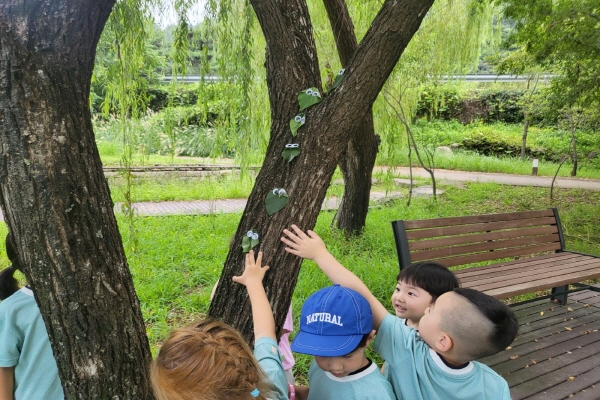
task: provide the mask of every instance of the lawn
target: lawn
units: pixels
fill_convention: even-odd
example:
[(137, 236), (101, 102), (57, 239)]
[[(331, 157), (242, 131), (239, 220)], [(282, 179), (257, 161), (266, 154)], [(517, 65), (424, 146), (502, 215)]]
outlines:
[[(394, 219), (409, 219), (428, 218), (466, 214), (478, 214), (558, 207), (560, 211), (568, 249), (600, 255), (600, 211), (596, 205), (600, 200), (600, 193), (577, 190), (557, 189), (554, 200), (549, 200), (549, 188), (510, 187), (494, 184), (473, 183), (461, 188), (450, 186), (443, 187), (446, 191), (437, 202), (423, 198), (414, 198), (408, 208), (403, 200), (372, 206), (363, 236), (349, 239), (330, 229), (333, 212), (322, 212), (315, 228), (325, 241), (331, 253), (366, 282), (375, 295), (388, 306), (398, 268), (390, 221)], [(208, 309), (211, 288), (218, 278), (227, 254), (230, 239), (236, 230), (239, 213), (201, 216), (140, 217), (135, 220), (138, 234), (136, 252), (127, 252), (153, 351), (172, 328), (203, 317)], [(296, 326), (303, 302), (313, 292), (330, 283), (312, 262), (305, 261), (293, 297), (293, 307)], [(310, 358), (299, 355), (297, 373), (301, 376), (305, 375)], [(122, 220), (124, 240), (128, 241), (128, 232)], [(284, 250), (282, 246), (275, 249), (261, 249), (266, 252)]]

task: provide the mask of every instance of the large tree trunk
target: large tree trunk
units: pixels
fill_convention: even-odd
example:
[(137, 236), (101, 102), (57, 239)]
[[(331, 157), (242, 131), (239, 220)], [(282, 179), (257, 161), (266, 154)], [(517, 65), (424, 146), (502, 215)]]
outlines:
[(43, 315), (67, 399), (153, 399), (148, 380), (148, 367), (151, 357), (139, 304), (128, 267), (92, 129), (88, 98), (97, 42), (115, 1), (111, 0), (11, 0), (0, 3), (0, 138), (2, 162), (0, 169), (1, 201), (5, 219), (14, 236), (19, 258)]
[[(360, 234), (365, 225), (368, 211), (372, 181), (372, 171), (374, 166), (378, 148), (378, 141), (374, 131), (372, 109), (370, 109), (363, 121), (352, 130), (347, 147), (341, 154), (338, 164), (342, 173), (345, 185), (343, 198), (335, 217), (337, 227), (349, 235)], [(343, 68), (347, 67), (358, 46), (353, 24), (348, 11), (345, 0), (323, 0), (333, 33), (341, 63)]]
[[(252, 337), (252, 317), (245, 287), (232, 282), (231, 277), (242, 273), (244, 256), (241, 249), (241, 240), (250, 228), (259, 232), (261, 244), (255, 248), (265, 251), (264, 261), (272, 267), (264, 281), (267, 293), (273, 307), (278, 328), (283, 325), (297, 279), (301, 260), (284, 251), (280, 239), (283, 229), (296, 222), (302, 229), (311, 229), (315, 224), (331, 178), (342, 151), (346, 148), (349, 133), (363, 122), (382, 87), (434, 0), (386, 1), (348, 65), (342, 84), (320, 103), (306, 110), (306, 124), (301, 128), (295, 141), (301, 144), (301, 154), (288, 164), (280, 155), (285, 145), (293, 140), (289, 127), (289, 121), (298, 111), (297, 97), (299, 92), (312, 86), (321, 87), (316, 53), (308, 11), (304, 0), (251, 0), (266, 40), (266, 63), (272, 122), (269, 144), (262, 169), (258, 175), (233, 241), (209, 313), (238, 328), (249, 341)], [(285, 188), (290, 198), (286, 207), (269, 217), (265, 209), (265, 197), (274, 188)]]

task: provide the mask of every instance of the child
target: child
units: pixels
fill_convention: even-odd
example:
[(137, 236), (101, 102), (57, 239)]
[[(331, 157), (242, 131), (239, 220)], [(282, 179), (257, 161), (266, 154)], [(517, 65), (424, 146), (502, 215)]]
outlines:
[(208, 400), (231, 399), (288, 400), (288, 388), (275, 336), (275, 325), (271, 307), (265, 293), (262, 280), (269, 266), (261, 267), (262, 251), (254, 261), (254, 253), (252, 249), (246, 256), (245, 270), (241, 276), (232, 277), (234, 281), (246, 286), (252, 309), (255, 341), (254, 355), (239, 333), (231, 327), (219, 321), (208, 319), (187, 328), (176, 329), (164, 343), (151, 367), (151, 382), (158, 400), (181, 400), (204, 399)]
[(16, 270), (23, 272), (18, 260), (9, 234), (6, 238), (6, 249), (7, 255), (12, 265), (0, 273), (0, 341), (0, 399), (39, 399), (52, 400), (65, 399), (55, 359), (53, 355), (47, 332), (39, 309), (29, 286), (19, 289), (18, 281), (13, 276)]
[(287, 381), (289, 385), (295, 385), (295, 380), (292, 369), (295, 364), (295, 360), (292, 353), (289, 341), (289, 336), (292, 331), (293, 333), (293, 326), (292, 305), (290, 305), (283, 327), (283, 333), (280, 338), (278, 345), (279, 351), (282, 356), (282, 361)]
[[(292, 305), (290, 305), (283, 327), (283, 333), (280, 338), (278, 345), (278, 348), (281, 355), (285, 374), (288, 384), (293, 386), (295, 384), (295, 380), (292, 369), (295, 364), (295, 360), (290, 347), (289, 339), (289, 335), (293, 330), (293, 326)], [(211, 301), (213, 298), (219, 281), (217, 280), (213, 287), (210, 297)]]
[(373, 339), (375, 334), (370, 306), (366, 299), (353, 290), (336, 285), (319, 290), (310, 296), (304, 304), (302, 309), (300, 329), (291, 346), (293, 351), (315, 356), (309, 370), (309, 387), (308, 399), (327, 400), (331, 399), (358, 400), (393, 400), (395, 397), (391, 386), (380, 373), (377, 365), (367, 358), (364, 353), (365, 349)]
[(389, 314), (385, 308), (356, 276), (341, 265), (327, 250), (322, 240), (311, 230), (307, 235), (296, 226), (292, 225), (293, 233), (286, 229), (281, 240), (287, 245), (286, 251), (308, 259), (314, 260), (331, 281), (354, 289), (367, 299), (373, 312), (374, 328), (378, 331), (373, 348), (386, 360), (389, 370), (389, 379), (398, 398), (407, 399), (453, 399), (468, 400), (491, 399), (511, 399), (507, 382), (490, 368), (473, 360), (494, 354), (506, 348), (515, 338), (518, 328), (517, 320), (509, 307), (496, 299), (472, 289), (457, 288), (440, 296), (432, 306), (427, 308), (419, 323), (419, 338), (414, 329), (407, 327), (402, 320)]
[(432, 306), (439, 296), (454, 289), (459, 287), (459, 282), (453, 273), (442, 265), (436, 262), (425, 262), (421, 263), (414, 263), (403, 269), (398, 275), (396, 279), (397, 283), (391, 298), (392, 305), (397, 317), (405, 319), (407, 326), (418, 329), (418, 324), (421, 318), (424, 314), (426, 308)]

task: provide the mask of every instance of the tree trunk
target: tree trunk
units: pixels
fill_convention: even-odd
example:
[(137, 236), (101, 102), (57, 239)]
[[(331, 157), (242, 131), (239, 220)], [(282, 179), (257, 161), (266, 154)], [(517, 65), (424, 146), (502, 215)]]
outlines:
[[(346, 149), (342, 152), (338, 164), (342, 173), (345, 185), (343, 197), (335, 217), (336, 225), (348, 235), (360, 234), (366, 223), (372, 183), (372, 171), (374, 166), (378, 148), (378, 140), (374, 132), (372, 109), (370, 109), (364, 120), (353, 129)], [(343, 68), (347, 67), (358, 46), (353, 24), (346, 5), (345, 0), (323, 0), (332, 29), (341, 63)]]
[(148, 367), (151, 355), (138, 300), (129, 271), (94, 136), (89, 108), (89, 90), (97, 43), (115, 0), (39, 0), (21, 1), (13, 0), (0, 3), (0, 136), (2, 163), (0, 170), (1, 203), (5, 219), (15, 239), (16, 248), (46, 325), (67, 399), (153, 399), (148, 379)]
[(573, 177), (575, 177), (577, 173), (578, 165), (578, 157), (576, 139), (575, 132), (576, 134), (575, 124), (574, 124), (572, 116), (571, 117), (571, 134), (572, 156), (572, 160), (573, 166), (570, 175)]
[[(266, 64), (272, 123), (269, 143), (264, 162), (248, 201), (230, 249), (209, 314), (237, 327), (248, 341), (252, 339), (252, 319), (246, 291), (242, 286), (232, 282), (231, 277), (240, 274), (243, 268), (244, 256), (241, 250), (241, 240), (249, 229), (258, 230), (260, 243), (254, 250), (265, 250), (264, 261), (272, 267), (265, 279), (264, 284), (275, 314), (276, 324), (279, 328), (283, 325), (297, 279), (301, 260), (285, 251), (280, 239), (283, 230), (295, 222), (301, 229), (310, 229), (314, 226), (332, 176), (342, 151), (347, 147), (349, 133), (364, 120), (382, 87), (431, 5), (433, 0), (386, 1), (350, 61), (341, 85), (318, 104), (306, 110), (306, 124), (301, 127), (296, 138), (291, 135), (289, 122), (298, 112), (297, 96), (299, 92), (310, 87), (321, 88), (316, 51), (308, 11), (304, 0), (250, 0), (266, 38)], [(269, 217), (265, 209), (265, 197), (274, 188), (284, 188), (290, 196), (286, 207)], [(288, 164), (280, 155), (287, 142), (300, 143), (301, 154)]]
[(522, 138), (521, 159), (521, 160), (525, 160), (526, 154), (526, 146), (528, 133), (529, 123), (528, 112), (525, 112), (524, 119), (524, 126)]

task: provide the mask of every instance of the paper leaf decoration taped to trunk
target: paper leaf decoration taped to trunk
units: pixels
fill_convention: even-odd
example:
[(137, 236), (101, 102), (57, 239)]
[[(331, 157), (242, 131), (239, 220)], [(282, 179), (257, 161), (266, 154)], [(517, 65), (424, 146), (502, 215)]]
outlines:
[(300, 145), (298, 144), (286, 144), (285, 148), (282, 153), (282, 156), (288, 163), (292, 161), (293, 159), (294, 158), (300, 154)]
[(296, 136), (298, 130), (301, 126), (305, 124), (305, 115), (304, 113), (300, 113), (300, 114), (295, 116), (294, 118), (290, 120), (290, 129), (292, 133), (293, 136)]
[(317, 88), (310, 88), (303, 91), (298, 95), (298, 102), (300, 107), (300, 111), (301, 111), (315, 104), (318, 104), (322, 99), (320, 92)]
[(289, 197), (283, 188), (280, 189), (276, 188), (269, 192), (265, 200), (266, 208), (268, 215), (272, 215), (286, 206), (288, 202)]
[(244, 253), (250, 252), (248, 251), (253, 248), (258, 244), (259, 244), (259, 237), (258, 233), (252, 230), (249, 230), (242, 240), (242, 249)]
[(338, 73), (333, 84), (332, 89), (332, 90), (336, 88), (341, 84), (345, 71), (345, 69), (341, 69)]

